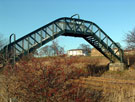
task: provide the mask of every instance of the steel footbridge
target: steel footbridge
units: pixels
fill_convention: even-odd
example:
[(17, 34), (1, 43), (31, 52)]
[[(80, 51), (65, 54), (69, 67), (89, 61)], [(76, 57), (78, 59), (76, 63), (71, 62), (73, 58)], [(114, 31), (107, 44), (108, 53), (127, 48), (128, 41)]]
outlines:
[(80, 37), (84, 39), (90, 44), (94, 47), (100, 52), (107, 58), (112, 62), (117, 62), (115, 61), (123, 62), (123, 50), (102, 30), (99, 26), (94, 23), (93, 22), (81, 19), (64, 17), (55, 20), (48, 24), (24, 36), (9, 44), (4, 47), (1, 51), (5, 58), (12, 58), (13, 56), (13, 51), (14, 53), (15, 58), (20, 58), (24, 55), (26, 55), (34, 51), (43, 45), (56, 38), (60, 36), (65, 36)]

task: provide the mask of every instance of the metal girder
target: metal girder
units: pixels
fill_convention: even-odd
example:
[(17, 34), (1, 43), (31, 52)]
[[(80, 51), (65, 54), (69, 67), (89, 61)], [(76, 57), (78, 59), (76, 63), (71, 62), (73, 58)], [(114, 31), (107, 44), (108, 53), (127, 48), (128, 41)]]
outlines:
[(16, 43), (16, 45), (20, 47), (23, 51), (26, 51), (22, 46)]
[(51, 37), (51, 36), (44, 28), (43, 30), (44, 32)]
[(63, 30), (59, 25), (58, 27), (57, 23), (54, 23), (56, 26), (57, 27), (62, 31)]
[[(98, 50), (106, 57), (111, 61), (114, 62), (116, 61), (109, 56), (112, 56), (119, 61), (122, 62), (124, 61), (123, 55), (123, 51), (108, 35), (100, 28), (94, 23), (92, 22), (80, 19), (71, 18), (65, 17), (57, 19), (56, 20), (34, 31), (15, 41), (8, 45), (9, 49), (10, 48), (13, 46), (19, 46), (20, 49), (15, 49), (18, 50), (17, 56), (21, 55), (22, 57), (23, 53), (29, 52), (33, 52), (36, 49), (40, 47), (50, 41), (55, 39), (57, 37), (61, 35), (66, 36), (82, 37), (83, 38), (91, 44)], [(114, 51), (113, 47), (112, 49), (112, 44), (117, 50), (118, 51)], [(18, 44), (18, 42), (22, 42), (22, 46), (21, 44)], [(6, 50), (6, 47), (4, 47), (4, 48), (1, 52), (4, 50)], [(10, 49), (7, 51), (10, 52)], [(110, 43), (110, 44), (108, 43), (109, 41)], [(22, 50), (22, 51), (20, 50), (21, 48)], [(106, 51), (108, 52), (105, 52)]]
[(34, 41), (34, 45), (36, 41), (37, 45), (39, 43), (35, 38), (34, 36), (34, 39), (31, 35), (30, 38), (32, 38)]

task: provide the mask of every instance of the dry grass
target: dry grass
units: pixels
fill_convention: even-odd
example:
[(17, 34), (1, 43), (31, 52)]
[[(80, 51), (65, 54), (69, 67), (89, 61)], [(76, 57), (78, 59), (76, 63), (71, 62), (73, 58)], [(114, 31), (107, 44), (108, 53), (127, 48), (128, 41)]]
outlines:
[[(71, 71), (69, 70), (73, 67), (76, 68), (81, 69), (87, 73), (88, 73), (89, 76), (99, 76), (107, 70), (108, 70), (108, 66), (109, 60), (104, 57), (100, 56), (102, 57), (98, 57), (82, 56), (75, 56), (73, 57), (53, 57), (47, 58), (49, 57), (41, 58), (40, 58), (35, 59), (39, 61), (42, 62), (43, 65), (50, 65), (57, 60), (60, 64), (61, 62), (61, 66), (64, 68), (66, 69), (64, 70)], [(30, 62), (31, 64), (33, 63), (31, 62)]]
[[(7, 88), (9, 96), (13, 98), (15, 98), (21, 102), (23, 102), (27, 100), (27, 102), (30, 102), (35, 100), (35, 102), (39, 102), (42, 100), (51, 100), (55, 102), (56, 100), (60, 102), (66, 102), (71, 101), (76, 102), (74, 101), (78, 100), (78, 102), (82, 102), (82, 100), (85, 102), (91, 102), (88, 100), (92, 100), (95, 98), (90, 97), (94, 92), (91, 94), (89, 90), (79, 88), (78, 86), (74, 86), (73, 84), (67, 85), (66, 86), (65, 82), (71, 79), (77, 79), (83, 76), (84, 77), (91, 75), (92, 71), (95, 73), (92, 69), (90, 72), (90, 66), (96, 65), (95, 64), (99, 63), (99, 60), (92, 60), (91, 61), (89, 57), (79, 57), (70, 57), (72, 58), (66, 57), (52, 57), (48, 58), (33, 58), (29, 60), (25, 61), (24, 60), (24, 59), (16, 64), (14, 71), (10, 67), (12, 66), (7, 66), (4, 71), (6, 77), (9, 78), (6, 83), (8, 83), (9, 88)], [(42, 90), (46, 90), (47, 91), (42, 91)], [(43, 85), (40, 83), (44, 83)], [(89, 67), (89, 72), (88, 70)]]
[(4, 80), (4, 79), (3, 75), (0, 75), (0, 102), (6, 102), (7, 100), (7, 96), (5, 88), (2, 87), (5, 87)]
[(74, 80), (70, 80), (71, 83), (76, 84), (83, 88), (88, 89), (92, 89), (93, 91), (93, 89), (99, 93), (100, 93), (100, 97), (102, 97), (102, 99), (100, 99), (100, 102), (135, 102), (135, 81), (133, 80), (124, 80), (112, 79), (108, 78), (96, 77), (90, 77), (86, 78), (82, 77), (80, 79)]
[[(63, 89), (58, 91), (61, 92), (55, 96), (60, 97), (58, 96), (63, 95), (67, 97), (65, 98), (59, 98), (59, 102), (66, 102), (70, 101), (75, 102), (85, 102), (134, 102), (135, 92), (135, 81), (134, 83), (135, 77), (135, 71), (133, 68), (126, 70), (122, 72), (115, 72), (107, 71), (108, 69), (108, 65), (109, 61), (104, 57), (87, 57), (82, 56), (78, 57), (52, 57), (38, 58), (34, 58), (28, 59), (24, 58), (23, 61), (25, 60), (25, 66), (22, 62), (18, 62), (15, 67), (22, 69), (22, 68), (26, 69), (27, 73), (26, 74), (30, 71), (26, 68), (34, 68), (32, 69), (43, 67), (52, 68), (61, 68), (64, 72), (66, 76), (66, 80), (59, 84), (60, 86), (64, 83)], [(2, 95), (0, 97), (0, 102), (7, 102), (3, 100), (5, 98), (2, 96), (5, 96), (7, 100), (7, 97), (6, 88), (0, 88), (0, 91)], [(38, 71), (34, 73), (31, 74), (37, 75), (37, 76), (42, 72)], [(132, 68), (134, 64), (133, 58), (132, 59)], [(15, 75), (22, 75), (24, 74), (19, 73)], [(49, 77), (53, 80), (52, 76)], [(8, 80), (4, 80), (5, 83)], [(14, 89), (15, 92), (15, 86), (12, 90)], [(35, 78), (37, 77), (33, 77), (33, 79)], [(75, 88), (71, 88), (71, 86), (73, 87)], [(39, 101), (34, 101), (37, 102)]]
[(128, 69), (127, 69), (123, 71), (119, 71), (115, 72), (116, 71), (107, 71), (102, 74), (101, 77), (108, 78), (118, 79), (127, 80), (135, 80), (135, 69), (131, 68), (130, 68)]

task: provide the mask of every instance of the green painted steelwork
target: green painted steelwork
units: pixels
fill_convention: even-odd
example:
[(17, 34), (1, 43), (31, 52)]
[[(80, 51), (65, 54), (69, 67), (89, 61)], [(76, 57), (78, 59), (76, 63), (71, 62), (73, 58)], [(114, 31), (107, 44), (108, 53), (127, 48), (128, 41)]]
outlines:
[(83, 38), (89, 43), (92, 45), (106, 57), (112, 62), (116, 62), (116, 60), (122, 62), (124, 61), (123, 55), (123, 51), (108, 35), (99, 27), (95, 23), (88, 21), (80, 19), (64, 17), (62, 18), (60, 18), (42, 27), (32, 32), (17, 40), (6, 46), (5, 47), (1, 52), (2, 52), (5, 54), (6, 49), (8, 46), (8, 55), (4, 55), (10, 57), (15, 46), (16, 57), (19, 57), (25, 54), (26, 54), (30, 53), (34, 51), (38, 48), (61, 35), (64, 36), (82, 37)]

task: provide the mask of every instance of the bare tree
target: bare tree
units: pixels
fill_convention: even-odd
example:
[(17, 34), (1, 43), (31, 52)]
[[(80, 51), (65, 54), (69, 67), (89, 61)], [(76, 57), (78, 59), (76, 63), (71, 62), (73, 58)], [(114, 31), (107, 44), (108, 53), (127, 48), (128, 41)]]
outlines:
[(51, 49), (49, 45), (48, 45), (44, 46), (44, 47), (40, 49), (39, 54), (41, 56), (51, 56), (52, 54), (52, 53)]
[(0, 34), (0, 50), (4, 47), (5, 43), (4, 44), (5, 41), (3, 37), (4, 36)]
[(50, 46), (51, 49), (50, 49), (52, 52), (53, 57), (54, 56), (63, 55), (64, 53), (64, 48), (59, 45), (57, 40), (54, 40)]
[(54, 56), (57, 55), (59, 55), (59, 47), (57, 39), (55, 42), (55, 40), (51, 42), (53, 43), (50, 45), (50, 46)]
[(4, 54), (2, 53), (2, 49), (5, 45), (6, 43), (4, 39), (2, 34), (0, 34), (0, 67), (3, 67), (3, 63), (7, 60), (4, 58)]
[(124, 41), (126, 42), (128, 50), (129, 49), (135, 49), (135, 28), (131, 31), (130, 31), (127, 33), (126, 34)]
[(63, 55), (64, 53), (64, 48), (59, 45), (58, 42), (59, 41), (52, 41), (52, 44), (50, 45), (44, 46), (44, 47), (40, 49), (39, 54), (41, 56), (54, 56)]
[(91, 52), (91, 48), (90, 45), (86, 44), (80, 44), (78, 48), (83, 50), (84, 52), (89, 53)]

